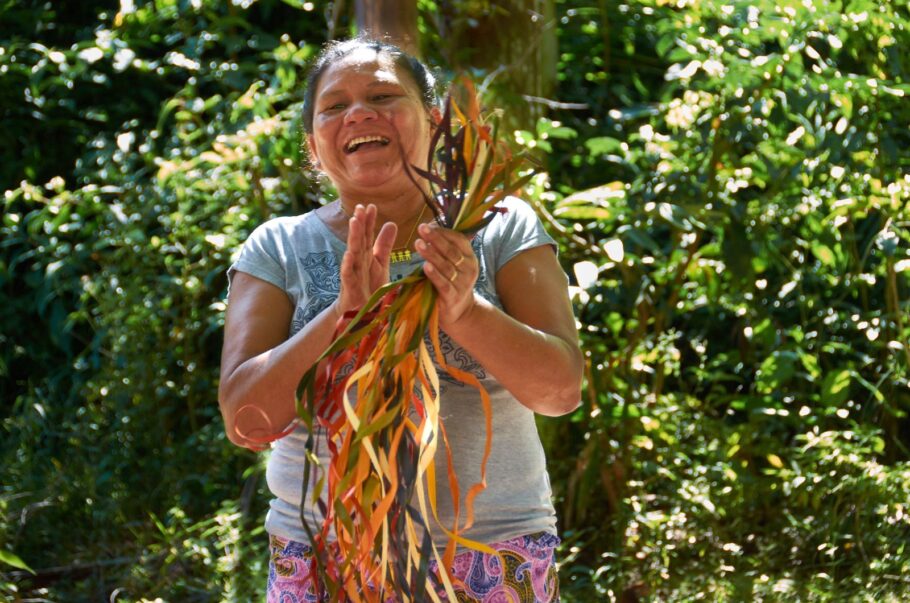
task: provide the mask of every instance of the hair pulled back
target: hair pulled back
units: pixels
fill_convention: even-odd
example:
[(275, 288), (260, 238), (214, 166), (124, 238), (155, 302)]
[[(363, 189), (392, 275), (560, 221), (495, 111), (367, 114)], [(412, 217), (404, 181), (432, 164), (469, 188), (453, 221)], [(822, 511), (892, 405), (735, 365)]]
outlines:
[(396, 66), (409, 74), (417, 86), (424, 107), (428, 110), (438, 106), (438, 98), (436, 90), (436, 79), (424, 63), (392, 44), (367, 37), (358, 37), (353, 39), (329, 42), (319, 54), (308, 75), (303, 100), (303, 120), (305, 132), (312, 135), (313, 127), (315, 95), (321, 77), (328, 67), (357, 50), (368, 49), (390, 57)]

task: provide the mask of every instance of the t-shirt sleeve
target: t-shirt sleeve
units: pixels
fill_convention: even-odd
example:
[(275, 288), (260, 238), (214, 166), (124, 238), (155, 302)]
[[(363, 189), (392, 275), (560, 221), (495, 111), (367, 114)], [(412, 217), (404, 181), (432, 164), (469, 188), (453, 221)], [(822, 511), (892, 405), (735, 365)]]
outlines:
[(279, 233), (272, 223), (265, 223), (256, 228), (243, 245), (238, 257), (228, 270), (227, 274), (229, 288), (233, 275), (237, 272), (244, 272), (287, 291), (287, 274), (279, 243)]
[(510, 197), (503, 201), (506, 212), (495, 217), (489, 226), (494, 226), (494, 238), (493, 242), (494, 252), (494, 269), (497, 273), (506, 263), (522, 252), (543, 245), (551, 245), (556, 251), (557, 247), (556, 242), (545, 230), (539, 218), (531, 206), (526, 202), (515, 197)]

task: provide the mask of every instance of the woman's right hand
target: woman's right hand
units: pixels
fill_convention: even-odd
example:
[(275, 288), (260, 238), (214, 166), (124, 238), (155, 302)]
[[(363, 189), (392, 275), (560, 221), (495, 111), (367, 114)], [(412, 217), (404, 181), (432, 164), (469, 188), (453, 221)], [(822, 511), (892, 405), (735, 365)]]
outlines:
[(376, 290), (389, 281), (389, 259), (397, 233), (397, 226), (391, 222), (384, 223), (377, 236), (376, 231), (377, 208), (372, 203), (365, 207), (358, 203), (348, 224), (347, 249), (343, 257), (340, 272), (341, 282), (337, 306), (341, 314), (351, 311), (358, 311)]

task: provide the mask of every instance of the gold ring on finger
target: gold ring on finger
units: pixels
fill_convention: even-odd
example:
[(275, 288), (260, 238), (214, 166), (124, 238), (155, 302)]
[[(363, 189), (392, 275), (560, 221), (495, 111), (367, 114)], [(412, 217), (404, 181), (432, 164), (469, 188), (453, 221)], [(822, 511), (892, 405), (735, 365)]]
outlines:
[(454, 266), (457, 268), (465, 259), (465, 256), (461, 254), (456, 262), (454, 262)]
[(458, 270), (456, 269), (448, 280), (453, 283), (456, 278), (457, 278), (458, 274)]

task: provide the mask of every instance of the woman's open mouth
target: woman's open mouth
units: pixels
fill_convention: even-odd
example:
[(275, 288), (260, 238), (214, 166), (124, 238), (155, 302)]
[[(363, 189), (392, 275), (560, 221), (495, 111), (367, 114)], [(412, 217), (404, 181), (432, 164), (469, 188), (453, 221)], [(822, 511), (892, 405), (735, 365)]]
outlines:
[(344, 150), (345, 153), (350, 154), (354, 153), (360, 150), (383, 147), (389, 145), (389, 139), (382, 136), (361, 136), (353, 139), (346, 144)]

